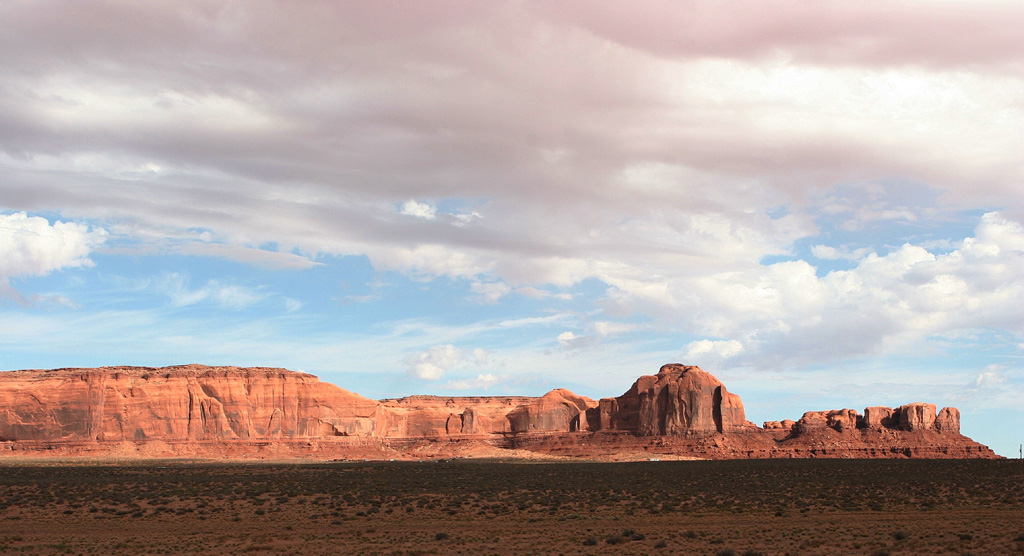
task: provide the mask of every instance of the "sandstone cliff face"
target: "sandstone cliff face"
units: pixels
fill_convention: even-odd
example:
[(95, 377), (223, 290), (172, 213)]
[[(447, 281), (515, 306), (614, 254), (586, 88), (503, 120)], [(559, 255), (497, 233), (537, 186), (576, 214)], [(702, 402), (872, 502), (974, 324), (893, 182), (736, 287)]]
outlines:
[(936, 415), (936, 405), (925, 403), (914, 403), (902, 406), (896, 409), (896, 414), (899, 415), (899, 427), (906, 430), (926, 430), (932, 427), (935, 421)]
[(860, 417), (854, 410), (846, 409), (840, 410), (818, 411), (806, 412), (794, 426), (793, 431), (798, 434), (805, 433), (816, 429), (831, 428), (841, 432), (856, 429), (858, 421)]
[(896, 414), (892, 408), (879, 406), (875, 406), (865, 408), (864, 419), (864, 423), (865, 427), (874, 429), (886, 427), (891, 427), (898, 422), (898, 418), (894, 421), (893, 416)]
[(0, 400), (4, 401), (0, 421), (0, 439), (9, 441), (88, 440), (105, 442), (159, 440), (222, 440), (296, 438), (368, 434), (373, 432), (378, 403), (307, 375), (279, 369), (188, 366), (158, 369), (122, 367), (98, 369), (60, 369), (52, 371), (20, 371), (5, 373), (0, 384)]
[(646, 375), (639, 378), (628, 391), (618, 398), (605, 398), (600, 401), (596, 412), (592, 430), (620, 430), (633, 432), (641, 436), (703, 434), (728, 432), (748, 427), (743, 406), (739, 397), (727, 391), (724, 385), (716, 378), (698, 367), (679, 365), (664, 365), (657, 375)]
[(941, 431), (959, 433), (960, 429), (960, 412), (957, 408), (951, 407), (946, 407), (939, 411), (933, 425), (935, 429)]
[[(789, 430), (796, 435), (827, 428), (840, 432), (850, 431), (858, 429), (949, 432), (958, 433), (960, 428), (959, 411), (955, 408), (944, 408), (936, 414), (936, 405), (925, 403), (911, 403), (894, 409), (880, 406), (867, 407), (863, 416), (850, 409), (806, 412)], [(766, 424), (764, 428), (778, 430), (784, 427)]]
[(653, 455), (668, 457), (748, 458), (799, 457), (997, 457), (987, 448), (959, 434), (959, 410), (917, 402), (895, 408), (867, 407), (862, 415), (851, 409), (806, 412), (800, 420), (770, 421), (761, 429), (746, 421), (742, 402), (715, 377), (695, 366), (665, 365), (658, 374), (641, 376), (623, 396), (594, 401), (560, 388), (541, 396), (467, 397), (413, 396), (376, 402), (322, 381), (311, 375), (272, 368), (209, 367), (190, 365), (161, 368), (120, 367), (0, 372), (0, 453), (117, 455), (121, 457), (343, 457), (404, 458), (435, 454), (495, 454), (494, 450), (607, 459)]
[(507, 415), (511, 432), (515, 433), (536, 432), (576, 432), (588, 429), (587, 422), (587, 410), (597, 405), (594, 401), (577, 395), (566, 389), (557, 389), (549, 392), (542, 397), (520, 405)]
[(512, 433), (508, 414), (521, 405), (531, 403), (535, 398), (520, 396), (494, 397), (448, 397), (419, 395), (402, 398), (381, 400), (378, 423), (375, 432), (375, 436), (404, 438), (417, 437), (430, 437), (437, 438), (455, 435), (480, 435)]

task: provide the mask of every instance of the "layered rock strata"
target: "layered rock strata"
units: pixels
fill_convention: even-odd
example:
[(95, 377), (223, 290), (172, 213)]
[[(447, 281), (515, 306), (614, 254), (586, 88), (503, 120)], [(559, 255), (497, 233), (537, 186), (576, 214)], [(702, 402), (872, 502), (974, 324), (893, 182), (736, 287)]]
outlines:
[(541, 396), (450, 397), (418, 396), (374, 401), (320, 380), (312, 375), (271, 368), (212, 367), (191, 365), (161, 368), (117, 367), (0, 372), (0, 447), (5, 455), (86, 455), (132, 457), (389, 458), (472, 456), (557, 456), (600, 459), (675, 458), (866, 457), (995, 457), (991, 450), (959, 434), (959, 410), (917, 402), (896, 408), (867, 407), (862, 415), (851, 409), (806, 412), (798, 421), (770, 421), (761, 428), (746, 420), (742, 401), (711, 374), (693, 366), (666, 365), (655, 375), (640, 376), (622, 396), (595, 401), (560, 388)]
[(315, 376), (282, 369), (190, 366), (163, 368), (108, 367), (97, 369), (61, 369), (50, 371), (19, 371), (0, 373), (0, 439), (12, 441), (85, 441), (108, 442), (157, 440), (186, 441), (303, 438), (375, 434), (380, 403), (318, 380)]
[(672, 364), (663, 366), (657, 375), (645, 375), (638, 378), (627, 392), (616, 398), (601, 398), (597, 409), (590, 411), (591, 430), (615, 430), (632, 432), (640, 436), (677, 436), (693, 434), (722, 433), (755, 426), (746, 420), (743, 406), (739, 397), (729, 392), (719, 380), (699, 367)]

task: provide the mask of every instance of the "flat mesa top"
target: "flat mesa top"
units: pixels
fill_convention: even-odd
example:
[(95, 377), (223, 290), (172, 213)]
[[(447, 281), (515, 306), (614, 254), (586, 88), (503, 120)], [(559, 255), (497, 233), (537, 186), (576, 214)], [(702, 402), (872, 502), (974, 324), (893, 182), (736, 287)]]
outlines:
[(212, 366), (197, 364), (189, 364), (163, 367), (126, 366), (109, 366), (94, 368), (81, 368), (75, 367), (51, 369), (32, 369), (5, 371), (0, 372), (0, 377), (18, 378), (26, 376), (37, 376), (46, 377), (79, 375), (83, 373), (91, 373), (118, 374), (141, 377), (150, 375), (197, 376), (212, 373), (239, 373), (273, 375), (288, 374), (316, 378), (312, 375), (282, 368), (262, 367)]

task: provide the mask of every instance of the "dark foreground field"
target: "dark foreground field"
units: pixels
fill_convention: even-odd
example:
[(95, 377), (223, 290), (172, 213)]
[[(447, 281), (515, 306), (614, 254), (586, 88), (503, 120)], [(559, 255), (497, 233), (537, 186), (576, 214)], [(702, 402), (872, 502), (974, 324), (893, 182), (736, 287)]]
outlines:
[(690, 554), (712, 555), (839, 554), (1024, 554), (1024, 485), (1019, 461), (761, 460), (623, 463), (619, 464), (522, 464), (471, 462), (292, 465), (216, 465), (212, 464), (0, 466), (0, 553), (125, 554), (228, 553), (239, 554)]

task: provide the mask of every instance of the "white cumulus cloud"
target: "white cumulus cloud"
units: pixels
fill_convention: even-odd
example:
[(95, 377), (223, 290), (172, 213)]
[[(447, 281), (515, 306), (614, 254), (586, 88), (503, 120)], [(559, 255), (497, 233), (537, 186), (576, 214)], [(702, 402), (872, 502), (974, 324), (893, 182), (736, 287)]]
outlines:
[[(95, 264), (88, 258), (94, 248), (105, 241), (107, 233), (101, 229), (91, 230), (85, 224), (57, 221), (51, 225), (47, 219), (20, 212), (12, 214), (0, 214), (0, 296), (14, 299), (20, 302), (31, 303), (10, 286), (9, 279), (26, 276), (44, 276), (60, 269), (91, 266)], [(61, 296), (43, 296), (47, 299), (62, 299), (61, 305), (75, 306)], [(40, 296), (30, 296), (32, 300), (42, 300)]]
[(22, 276), (42, 276), (63, 268), (90, 266), (94, 263), (88, 257), (94, 248), (105, 240), (106, 232), (102, 230), (90, 230), (88, 225), (58, 221), (51, 225), (45, 218), (19, 213), (0, 215), (0, 279)]
[(414, 358), (408, 374), (413, 377), (426, 380), (436, 380), (442, 377), (446, 371), (462, 362), (464, 356), (462, 350), (451, 344), (432, 346)]
[(413, 200), (409, 200), (403, 204), (400, 211), (402, 215), (412, 216), (425, 219), (432, 220), (436, 218), (436, 208), (428, 203), (424, 203)]
[(845, 246), (836, 247), (820, 244), (816, 244), (811, 247), (811, 254), (817, 258), (825, 260), (837, 260), (842, 259), (857, 260), (871, 252), (871, 248), (865, 248), (851, 249)]

